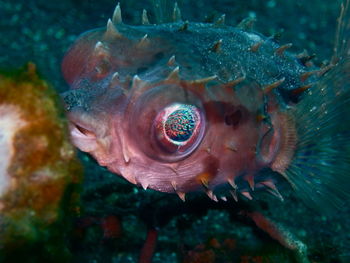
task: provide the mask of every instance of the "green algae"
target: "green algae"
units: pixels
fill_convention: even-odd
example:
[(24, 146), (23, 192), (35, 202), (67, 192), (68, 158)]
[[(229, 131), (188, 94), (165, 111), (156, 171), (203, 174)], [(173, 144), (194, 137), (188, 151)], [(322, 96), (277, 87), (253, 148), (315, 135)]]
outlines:
[[(69, 142), (66, 122), (58, 97), (51, 86), (37, 75), (34, 64), (29, 63), (25, 70), (0, 73), (0, 112), (0, 121), (3, 117), (3, 125), (0, 129), (1, 146), (5, 147), (5, 153), (0, 155), (3, 174), (0, 175), (8, 187), (0, 193), (0, 262), (69, 262), (70, 255), (65, 239), (71, 228), (71, 217), (79, 213), (79, 187), (82, 169), (76, 158), (76, 152)], [(15, 110), (11, 114), (16, 117), (21, 125), (14, 130), (9, 130), (11, 118), (5, 119), (10, 110)], [(11, 132), (13, 136), (8, 136)]]

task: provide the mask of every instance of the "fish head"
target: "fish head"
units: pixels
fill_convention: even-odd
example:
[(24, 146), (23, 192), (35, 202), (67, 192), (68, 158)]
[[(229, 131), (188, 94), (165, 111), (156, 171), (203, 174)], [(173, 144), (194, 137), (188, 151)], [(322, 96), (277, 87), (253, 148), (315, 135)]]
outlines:
[[(253, 174), (265, 166), (272, 163), (278, 153), (279, 137), (279, 130), (273, 130), (273, 123), (278, 117), (267, 120), (261, 117), (266, 110), (265, 95), (262, 88), (256, 81), (236, 72), (238, 76), (234, 80), (226, 81), (215, 75), (207, 75), (201, 56), (186, 56), (178, 43), (171, 42), (166, 38), (144, 33), (130, 26), (120, 25), (117, 30), (109, 28), (106, 33), (104, 29), (89, 32), (81, 36), (65, 56), (62, 67), (64, 77), (72, 89), (63, 94), (69, 118), (72, 141), (79, 149), (92, 155), (101, 166), (106, 166), (109, 170), (122, 176), (132, 183), (164, 192), (185, 192), (194, 191), (202, 187), (215, 187), (242, 175)], [(274, 116), (275, 107), (270, 107), (270, 116)], [(128, 37), (123, 37), (127, 31)]]

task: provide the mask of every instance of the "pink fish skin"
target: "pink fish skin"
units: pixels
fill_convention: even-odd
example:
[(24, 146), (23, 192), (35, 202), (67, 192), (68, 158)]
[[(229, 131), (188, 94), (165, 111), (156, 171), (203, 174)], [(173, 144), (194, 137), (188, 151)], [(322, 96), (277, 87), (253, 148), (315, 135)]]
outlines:
[[(144, 25), (134, 26), (123, 24), (119, 4), (112, 20), (108, 20), (107, 27), (89, 31), (80, 36), (64, 57), (62, 68), (63, 74), (71, 90), (62, 95), (66, 104), (73, 143), (82, 151), (90, 153), (100, 164), (134, 184), (164, 192), (177, 193), (183, 200), (186, 193), (199, 190), (206, 191), (210, 198), (217, 200), (216, 194), (226, 193), (227, 185), (235, 200), (238, 192), (251, 200), (254, 189), (265, 189), (281, 198), (275, 184), (277, 172), (305, 195), (305, 200), (313, 202), (315, 198), (307, 196), (314, 190), (306, 185), (308, 180), (323, 195), (330, 190), (335, 193), (335, 203), (349, 197), (349, 192), (340, 185), (344, 178), (340, 176), (333, 178), (333, 185), (317, 183), (327, 179), (338, 163), (331, 164), (329, 157), (325, 158), (323, 152), (329, 150), (332, 160), (346, 161), (337, 148), (341, 144), (341, 150), (349, 150), (348, 134), (340, 124), (349, 119), (349, 103), (349, 72), (342, 73), (348, 66), (348, 41), (339, 41), (333, 61), (328, 67), (320, 69), (306, 63), (304, 59), (286, 51), (291, 45), (279, 45), (272, 40), (246, 28), (227, 26), (220, 23), (191, 23), (179, 21), (151, 26), (144, 18)], [(344, 39), (349, 11), (345, 6), (339, 28), (339, 39)], [(337, 134), (341, 138), (332, 144), (323, 139)], [(337, 114), (324, 115), (325, 110), (331, 112), (339, 106)], [(344, 80), (341, 87), (333, 82), (335, 78)], [(331, 131), (326, 126), (332, 122), (335, 128)], [(314, 140), (309, 136), (312, 132), (317, 133)], [(324, 86), (330, 86), (329, 92), (324, 92)], [(349, 165), (343, 165), (345, 171), (349, 172)], [(311, 175), (318, 171), (317, 179)], [(317, 113), (318, 123), (313, 110)]]

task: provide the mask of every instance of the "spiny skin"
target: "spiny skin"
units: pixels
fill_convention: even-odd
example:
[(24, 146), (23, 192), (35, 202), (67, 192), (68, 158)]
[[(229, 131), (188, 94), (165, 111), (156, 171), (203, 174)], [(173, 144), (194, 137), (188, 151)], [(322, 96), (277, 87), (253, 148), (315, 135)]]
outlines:
[[(84, 34), (72, 48), (63, 63), (63, 73), (69, 84), (73, 84), (71, 88), (79, 88), (73, 82), (80, 78), (93, 77), (98, 75), (92, 71), (98, 64), (103, 62), (102, 56), (106, 56), (106, 63), (103, 74), (100, 74), (99, 78), (105, 78), (110, 74), (117, 71), (122, 76), (138, 74), (141, 79), (144, 75), (146, 81), (163, 80), (169, 73), (170, 68), (165, 65), (170, 57), (174, 55), (176, 59), (176, 65), (180, 66), (181, 79), (188, 80), (200, 79), (215, 75), (218, 77), (219, 83), (227, 83), (240, 77), (244, 76), (256, 82), (261, 86), (267, 85), (279, 80), (284, 76), (285, 80), (278, 89), (291, 90), (306, 84), (300, 80), (300, 75), (308, 71), (295, 57), (287, 53), (276, 54), (279, 47), (273, 40), (256, 33), (244, 31), (240, 29), (223, 25), (219, 27), (212, 24), (198, 23), (188, 23), (185, 30), (181, 29), (184, 23), (177, 23), (142, 26), (133, 26), (122, 24), (117, 25), (121, 36), (106, 36), (104, 27)], [(94, 54), (93, 50), (98, 41), (102, 41), (101, 54)], [(251, 51), (252, 47), (262, 42), (257, 51)], [(220, 40), (220, 48), (215, 52), (214, 45)], [(143, 44), (141, 40), (146, 34), (146, 39)], [(148, 75), (152, 75), (153, 79), (149, 79)], [(88, 64), (89, 68), (82, 66)]]
[[(66, 54), (62, 67), (63, 73), (72, 90), (64, 95), (70, 120), (73, 143), (80, 149), (93, 155), (99, 163), (133, 183), (164, 192), (176, 192), (184, 199), (184, 193), (205, 188), (210, 198), (217, 200), (211, 189), (227, 183), (232, 185), (235, 199), (237, 187), (242, 194), (251, 199), (250, 188), (267, 188), (277, 193), (271, 176), (258, 176), (261, 170), (270, 169), (283, 173), (289, 163), (294, 150), (296, 138), (293, 119), (281, 111), (298, 101), (299, 90), (316, 78), (312, 75), (301, 77), (309, 70), (294, 56), (285, 51), (289, 46), (280, 46), (271, 39), (255, 33), (220, 24), (177, 22), (166, 24), (133, 26), (122, 24), (119, 19), (117, 23), (108, 22), (107, 28), (97, 29), (83, 34)], [(159, 134), (159, 114), (173, 108), (174, 104), (194, 106), (199, 112), (198, 132), (188, 146), (174, 151), (162, 142), (164, 134)], [(238, 178), (244, 179), (240, 184)]]

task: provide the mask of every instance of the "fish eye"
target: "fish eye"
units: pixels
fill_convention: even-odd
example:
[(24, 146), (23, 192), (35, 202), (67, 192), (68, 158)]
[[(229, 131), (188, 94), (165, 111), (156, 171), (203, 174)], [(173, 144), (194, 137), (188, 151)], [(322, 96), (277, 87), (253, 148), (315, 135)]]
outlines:
[(206, 128), (205, 110), (201, 100), (197, 95), (177, 85), (170, 84), (168, 85), (160, 85), (152, 88), (141, 94), (133, 103), (133, 107), (127, 120), (129, 132), (129, 136), (134, 139), (135, 145), (141, 152), (151, 159), (163, 162), (176, 162), (185, 158), (191, 154), (200, 144), (204, 136)]
[(156, 116), (153, 131), (155, 138), (161, 148), (169, 153), (176, 153), (180, 154), (192, 149), (197, 146), (200, 140), (200, 136), (203, 130), (203, 122), (202, 117), (198, 108), (192, 105), (175, 103), (166, 107)]

